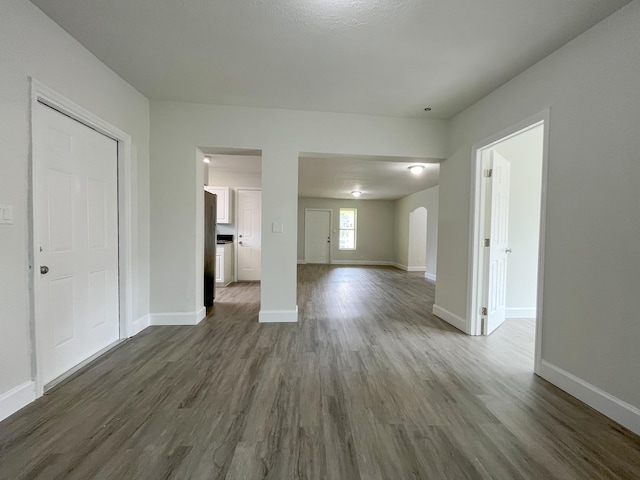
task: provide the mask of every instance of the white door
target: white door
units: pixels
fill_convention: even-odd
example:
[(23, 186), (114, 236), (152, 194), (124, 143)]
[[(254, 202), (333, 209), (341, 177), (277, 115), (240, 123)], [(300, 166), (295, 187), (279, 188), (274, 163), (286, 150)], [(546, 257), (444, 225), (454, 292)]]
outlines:
[(330, 260), (331, 222), (331, 210), (321, 210), (305, 209), (305, 263), (328, 264)]
[(487, 309), (486, 318), (483, 334), (487, 335), (491, 333), (505, 321), (506, 305), (507, 256), (510, 251), (508, 245), (509, 194), (510, 190), (510, 165), (508, 161), (495, 151), (491, 151), (489, 160), (492, 173), (487, 182), (487, 198), (485, 215), (486, 221), (485, 238), (489, 238), (490, 246), (485, 251), (485, 304)]
[(261, 272), (261, 190), (250, 190), (238, 189), (237, 192), (237, 258), (237, 277), (238, 281), (251, 281), (260, 280)]
[(36, 107), (34, 123), (33, 160), (35, 183), (35, 212), (36, 326), (42, 381), (47, 384), (119, 339), (117, 157), (117, 142), (40, 103)]

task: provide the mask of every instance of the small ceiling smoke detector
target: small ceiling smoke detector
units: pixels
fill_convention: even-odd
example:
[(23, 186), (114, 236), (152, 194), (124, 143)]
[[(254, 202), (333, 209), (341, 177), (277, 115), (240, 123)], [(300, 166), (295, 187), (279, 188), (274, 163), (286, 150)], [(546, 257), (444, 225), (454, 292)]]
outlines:
[(206, 156), (204, 158), (204, 163), (205, 163), (209, 164), (211, 161), (210, 157)]
[(357, 197), (361, 196), (362, 192), (360, 191), (352, 191), (351, 193), (353, 197)]
[(409, 167), (408, 166), (409, 171), (414, 175), (420, 175), (423, 171), (425, 168), (424, 166), (420, 165), (414, 165)]

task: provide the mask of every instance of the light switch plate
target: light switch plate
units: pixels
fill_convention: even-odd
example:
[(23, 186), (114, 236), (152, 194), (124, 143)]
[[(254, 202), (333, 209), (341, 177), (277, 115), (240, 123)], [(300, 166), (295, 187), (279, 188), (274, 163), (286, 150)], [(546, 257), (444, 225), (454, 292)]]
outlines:
[(10, 205), (0, 205), (0, 224), (13, 224), (13, 207)]
[(281, 223), (272, 222), (272, 232), (275, 233), (283, 233), (283, 224)]

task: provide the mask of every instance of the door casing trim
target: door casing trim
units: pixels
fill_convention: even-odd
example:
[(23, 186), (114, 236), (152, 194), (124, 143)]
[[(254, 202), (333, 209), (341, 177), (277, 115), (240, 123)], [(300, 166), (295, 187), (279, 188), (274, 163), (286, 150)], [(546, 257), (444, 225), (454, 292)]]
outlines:
[(38, 216), (36, 198), (36, 184), (33, 151), (35, 112), (38, 103), (42, 103), (111, 138), (117, 142), (118, 170), (118, 212), (119, 320), (119, 340), (125, 339), (133, 334), (133, 280), (132, 251), (133, 247), (132, 228), (132, 189), (133, 167), (131, 157), (131, 136), (34, 78), (29, 76), (30, 86), (30, 141), (29, 158), (30, 180), (29, 211), (30, 273), (30, 336), (32, 365), (31, 373), (35, 386), (37, 398), (43, 395), (45, 386), (42, 375), (42, 357), (36, 327), (38, 284), (36, 276), (35, 260), (37, 256), (36, 248), (39, 244), (38, 231), (34, 221)]
[(467, 333), (471, 335), (482, 335), (482, 325), (480, 311), (479, 284), (481, 280), (482, 270), (479, 264), (481, 257), (481, 223), (480, 196), (482, 192), (482, 165), (481, 152), (485, 149), (532, 128), (543, 125), (543, 147), (541, 200), (539, 239), (536, 326), (534, 362), (534, 373), (539, 374), (541, 363), (541, 349), (543, 320), (544, 260), (546, 228), (547, 194), (549, 143), (549, 130), (550, 107), (474, 144), (471, 153), (470, 217), (469, 232), (468, 277), (467, 308)]

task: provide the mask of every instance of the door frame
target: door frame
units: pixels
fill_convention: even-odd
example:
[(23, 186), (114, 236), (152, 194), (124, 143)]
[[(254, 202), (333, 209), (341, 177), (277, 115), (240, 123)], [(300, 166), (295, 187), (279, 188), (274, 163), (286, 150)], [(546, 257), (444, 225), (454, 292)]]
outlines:
[[(239, 209), (239, 191), (261, 191), (261, 212), (262, 210), (262, 187), (234, 187), (234, 215), (233, 215), (235, 224), (234, 247), (234, 267), (233, 278), (234, 282), (238, 282), (238, 268), (239, 246), (238, 231)], [(261, 216), (261, 247), (262, 249), (263, 220), (264, 220)], [(262, 264), (261, 266), (261, 279), (262, 277)], [(262, 262), (262, 253), (261, 255), (261, 264)]]
[[(118, 217), (119, 319), (119, 342), (135, 334), (133, 323), (133, 277), (132, 254), (133, 249), (132, 208), (132, 191), (133, 167), (131, 157), (131, 136), (47, 86), (33, 77), (29, 77), (31, 102), (30, 107), (30, 150), (29, 154), (30, 180), (29, 212), (30, 274), (30, 327), (32, 367), (32, 378), (35, 384), (36, 398), (43, 395), (45, 386), (42, 376), (42, 356), (41, 339), (38, 335), (36, 318), (38, 314), (37, 298), (39, 291), (35, 261), (38, 255), (37, 249), (40, 243), (36, 220), (39, 216), (38, 207), (36, 200), (37, 182), (35, 175), (35, 160), (33, 155), (34, 125), (38, 118), (36, 112), (38, 103), (44, 104), (110, 138), (117, 142), (117, 155)], [(85, 361), (69, 372), (73, 372), (104, 352), (103, 350)]]
[(534, 366), (534, 372), (539, 374), (541, 358), (542, 323), (543, 313), (544, 263), (547, 199), (547, 183), (549, 140), (549, 127), (550, 109), (548, 108), (497, 133), (472, 145), (471, 168), (469, 245), (468, 266), (468, 281), (467, 310), (468, 328), (467, 333), (471, 335), (482, 335), (481, 296), (482, 289), (478, 288), (484, 277), (483, 232), (484, 211), (481, 211), (481, 196), (484, 191), (482, 169), (482, 151), (530, 129), (543, 125), (543, 146), (541, 202), (539, 234), (538, 273), (536, 311), (536, 324)]
[(331, 247), (333, 239), (333, 209), (327, 208), (305, 208), (305, 215), (304, 222), (305, 220), (304, 235), (305, 235), (304, 240), (305, 255), (304, 258), (305, 263), (307, 263), (307, 256), (306, 233), (307, 227), (306, 223), (307, 217), (307, 211), (324, 211), (329, 212), (330, 216), (329, 229), (329, 233), (330, 239), (328, 255), (327, 264), (331, 264)]

